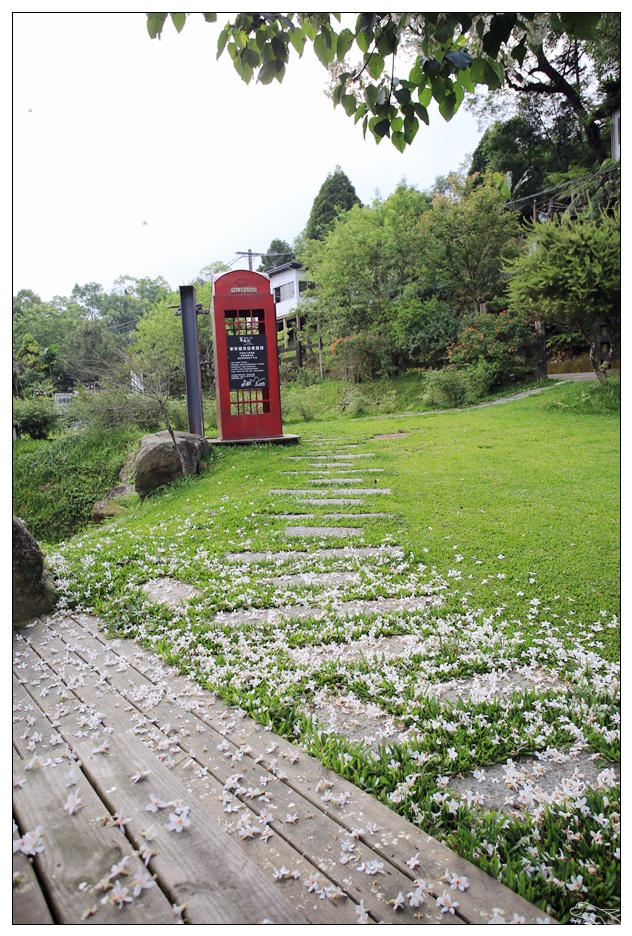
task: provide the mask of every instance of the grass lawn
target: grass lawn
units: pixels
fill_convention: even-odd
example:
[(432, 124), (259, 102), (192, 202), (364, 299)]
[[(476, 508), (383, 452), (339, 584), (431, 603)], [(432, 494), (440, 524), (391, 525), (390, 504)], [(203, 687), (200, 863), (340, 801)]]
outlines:
[[(132, 634), (203, 683), (286, 736), (565, 923), (588, 904), (609, 909), (619, 904), (619, 469), (619, 414), (595, 402), (599, 388), (575, 383), (501, 405), (419, 415), (312, 420), (287, 429), (302, 434), (299, 447), (231, 447), (217, 452), (207, 473), (164, 490), (126, 513), (125, 519), (73, 538), (50, 554), (68, 604), (101, 614), (115, 633)], [(391, 494), (366, 494), (364, 504), (335, 507), (302, 504), (299, 497), (277, 491), (323, 486), (344, 476), (363, 489), (388, 488)], [(344, 543), (382, 547), (374, 556), (322, 553), (342, 541), (324, 533), (299, 541), (286, 536), (287, 526), (302, 524), (359, 528)], [(185, 606), (171, 609), (149, 598), (141, 586), (165, 575), (196, 587), (201, 593)], [(340, 452), (352, 441), (355, 454), (374, 453), (322, 481), (311, 463), (293, 457)], [(340, 604), (353, 599), (416, 597), (428, 599), (419, 609), (347, 613)], [(481, 796), (483, 776), (496, 770), (512, 805), (506, 808)], [(552, 790), (541, 787), (533, 764), (548, 768), (571, 764)], [(257, 608), (308, 608), (314, 611), (264, 617)], [(589, 777), (573, 773), (573, 759), (582, 755), (594, 768)], [(358, 517), (324, 518), (332, 510)], [(245, 561), (251, 551), (263, 553), (258, 561)], [(498, 690), (514, 678), (513, 691)], [(216, 613), (241, 610), (239, 618)]]

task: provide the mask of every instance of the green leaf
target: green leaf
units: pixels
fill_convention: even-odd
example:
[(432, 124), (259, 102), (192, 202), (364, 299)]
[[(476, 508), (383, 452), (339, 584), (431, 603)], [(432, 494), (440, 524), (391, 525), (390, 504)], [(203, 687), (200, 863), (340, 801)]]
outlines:
[(358, 31), (367, 35), (372, 41), (374, 34), (377, 21), (377, 13), (361, 13), (357, 23)]
[(398, 43), (398, 38), (395, 24), (390, 20), (381, 31), (376, 43), (379, 53), (384, 56), (392, 54), (397, 51)]
[(332, 99), (335, 106), (341, 104), (344, 96), (345, 96), (346, 87), (345, 83), (342, 82), (334, 87), (332, 94)]
[(180, 33), (184, 26), (186, 21), (186, 13), (170, 13), (171, 18), (174, 25), (178, 33)]
[(439, 43), (443, 45), (452, 40), (454, 35), (454, 31), (458, 21), (453, 14), (442, 14), (442, 18), (439, 20), (435, 29), (433, 38)]
[(472, 56), (465, 49), (459, 49), (457, 50), (451, 50), (447, 52), (444, 57), (447, 60), (458, 70), (463, 70), (469, 67), (474, 60)]
[(384, 58), (380, 55), (372, 52), (366, 61), (366, 67), (369, 74), (375, 81), (380, 78), (384, 70)]
[(415, 104), (414, 107), (415, 112), (419, 118), (427, 125), (429, 125), (429, 116), (426, 107), (421, 103), (419, 104)]
[(356, 112), (357, 108), (357, 102), (354, 94), (344, 95), (341, 102), (347, 116), (350, 116)]
[(386, 119), (373, 118), (369, 123), (371, 131), (376, 139), (380, 139), (390, 134), (390, 121)]
[(367, 85), (364, 92), (366, 101), (368, 106), (371, 111), (374, 111), (378, 102), (378, 88), (374, 85)]
[(326, 67), (333, 61), (334, 55), (331, 45), (328, 46), (323, 34), (324, 33), (319, 33), (314, 40), (313, 47), (318, 58), (322, 65)]
[(427, 86), (420, 90), (418, 94), (419, 102), (424, 108), (428, 107), (432, 99), (432, 89), (431, 85), (427, 85)]
[(260, 61), (260, 55), (253, 47), (245, 47), (240, 54), (240, 57), (242, 64), (246, 64), (253, 68), (259, 67)]
[(147, 27), (149, 35), (152, 39), (157, 37), (160, 38), (164, 23), (167, 17), (167, 13), (147, 13)]
[(410, 71), (408, 80), (412, 85), (418, 86), (424, 79), (424, 74), (422, 68), (422, 63), (419, 57), (416, 63)]
[(458, 103), (456, 95), (454, 92), (450, 92), (443, 97), (439, 104), (439, 111), (446, 121), (452, 120), (451, 119), (458, 108)]
[(367, 105), (364, 103), (357, 108), (354, 119), (354, 123), (356, 123), (366, 115), (368, 111)]
[(492, 16), (489, 28), (483, 39), (483, 51), (492, 58), (496, 58), (503, 43), (507, 42), (511, 35), (511, 32), (517, 20), (517, 13), (494, 13)]
[(401, 152), (405, 150), (407, 143), (404, 133), (399, 131), (397, 131), (392, 133), (391, 140), (397, 149)]
[(223, 52), (226, 46), (229, 36), (229, 32), (227, 28), (224, 28), (221, 32), (218, 39), (216, 58), (219, 59)]
[(365, 33), (360, 31), (356, 33), (355, 40), (360, 50), (364, 53), (368, 53), (372, 40), (372, 36), (369, 36)]
[(337, 43), (337, 55), (338, 61), (342, 61), (354, 42), (354, 35), (352, 31), (344, 28), (338, 36)]
[(217, 13), (209, 12), (211, 13), (203, 13), (204, 20), (209, 23), (215, 23), (217, 20)]
[(306, 38), (305, 34), (298, 26), (289, 32), (289, 38), (292, 45), (299, 55), (300, 56), (303, 54)]
[(419, 124), (418, 119), (412, 118), (404, 120), (404, 137), (407, 144), (411, 144), (419, 129)]
[(595, 38), (597, 27), (602, 13), (560, 13), (559, 17), (564, 30), (572, 37), (581, 40), (589, 40)]
[(271, 59), (263, 64), (259, 70), (257, 78), (257, 81), (264, 85), (270, 84), (277, 76), (279, 69), (278, 70), (276, 59)]

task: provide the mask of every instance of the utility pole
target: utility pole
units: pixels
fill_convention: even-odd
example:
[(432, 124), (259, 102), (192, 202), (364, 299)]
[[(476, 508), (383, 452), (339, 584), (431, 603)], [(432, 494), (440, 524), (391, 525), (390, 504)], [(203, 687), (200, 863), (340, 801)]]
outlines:
[(265, 257), (263, 256), (274, 257), (283, 256), (286, 254), (284, 253), (271, 254), (266, 252), (254, 252), (250, 249), (246, 252), (236, 252), (237, 256), (248, 256), (248, 262), (249, 270), (252, 271), (253, 267), (253, 257)]
[(251, 272), (253, 268), (253, 257), (256, 256), (261, 257), (265, 254), (258, 252), (254, 252), (250, 249), (246, 252), (237, 252), (238, 256), (248, 256), (248, 267)]

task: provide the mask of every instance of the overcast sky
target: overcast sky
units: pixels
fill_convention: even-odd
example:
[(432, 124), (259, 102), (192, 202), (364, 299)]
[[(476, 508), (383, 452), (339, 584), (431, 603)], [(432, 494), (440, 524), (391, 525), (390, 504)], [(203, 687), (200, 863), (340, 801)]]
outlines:
[[(310, 48), (290, 62), (283, 85), (245, 86), (226, 55), (216, 63), (215, 52), (219, 29), (230, 14), (219, 14), (218, 24), (208, 25), (194, 13), (179, 36), (169, 21), (160, 41), (148, 38), (145, 13), (13, 13), (14, 122), (14, 292), (28, 287), (45, 299), (69, 295), (75, 283), (100, 282), (108, 291), (118, 275), (164, 277), (173, 289), (191, 282), (202, 267), (214, 261), (232, 262), (239, 251), (265, 251), (274, 237), (292, 241), (305, 227), (312, 203), (328, 173), (340, 165), (364, 203), (390, 194), (402, 179), (425, 190), (438, 176), (457, 169), (481, 138), (473, 117), (461, 110), (448, 125), (435, 111), (429, 128), (422, 125), (412, 147), (400, 155), (387, 139), (378, 146), (323, 94), (327, 75)], [(247, 267), (246, 257), (231, 266)]]

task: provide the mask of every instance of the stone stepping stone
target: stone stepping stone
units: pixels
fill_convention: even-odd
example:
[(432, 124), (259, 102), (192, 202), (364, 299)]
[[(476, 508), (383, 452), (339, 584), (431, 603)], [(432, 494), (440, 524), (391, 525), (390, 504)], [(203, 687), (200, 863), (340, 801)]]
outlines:
[(393, 556), (403, 556), (403, 550), (398, 546), (364, 547), (336, 547), (321, 549), (314, 552), (301, 551), (297, 550), (274, 552), (252, 552), (230, 553), (225, 556), (226, 560), (238, 563), (252, 563), (273, 562), (280, 564), (287, 560), (295, 559), (299, 557), (312, 558), (360, 558), (386, 555)]
[(262, 609), (250, 609), (241, 611), (219, 612), (213, 619), (213, 624), (224, 625), (237, 625), (255, 623), (278, 624), (284, 619), (321, 619), (326, 617), (352, 615), (382, 615), (386, 613), (408, 612), (422, 609), (430, 600), (426, 597), (409, 597), (405, 598), (382, 598), (371, 600), (353, 600), (336, 602), (333, 608), (308, 607), (301, 605)]
[(334, 586), (340, 584), (348, 583), (359, 584), (361, 577), (360, 572), (346, 571), (340, 571), (338, 572), (326, 572), (322, 573), (306, 572), (298, 574), (276, 576), (271, 578), (270, 582), (277, 586), (311, 585)]
[(294, 456), (288, 456), (289, 459), (296, 460), (301, 460), (310, 459), (313, 461), (326, 461), (330, 460), (337, 461), (343, 461), (360, 459), (365, 458), (374, 458), (376, 453), (349, 453), (339, 455), (335, 454), (327, 455), (311, 455), (307, 454)]
[(350, 473), (357, 475), (378, 472), (383, 472), (385, 468), (372, 468), (368, 467), (363, 469), (359, 468), (353, 468), (350, 466), (347, 468), (334, 467), (313, 469), (297, 469), (282, 471), (281, 474), (288, 475), (332, 475)]
[(303, 502), (311, 506), (333, 506), (337, 505), (346, 506), (360, 506), (364, 504), (363, 498), (346, 498), (342, 497), (318, 498), (307, 497)]
[[(392, 518), (392, 514), (381, 512), (366, 512), (349, 513), (326, 513), (321, 515), (325, 518), (339, 519), (346, 518), (354, 518), (358, 519), (369, 518)], [(309, 515), (312, 517), (315, 515)]]
[(273, 495), (286, 496), (312, 496), (317, 495), (329, 497), (364, 496), (379, 494), (383, 494), (390, 495), (392, 491), (388, 488), (344, 488), (346, 489), (320, 490), (316, 489), (312, 490), (292, 489), (272, 489), (268, 492)]
[(181, 604), (195, 597), (202, 596), (203, 592), (193, 586), (189, 585), (168, 577), (164, 577), (150, 580), (142, 586), (143, 590), (147, 593), (150, 598), (158, 603), (173, 607)]
[(362, 528), (321, 526), (319, 527), (295, 526), (290, 526), (285, 529), (285, 535), (289, 537), (338, 537), (342, 538), (356, 536), (364, 534)]
[(346, 478), (320, 478), (315, 478), (307, 479), (309, 483), (316, 484), (328, 484), (332, 485), (339, 484), (356, 484), (360, 479), (356, 477)]

